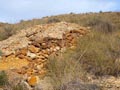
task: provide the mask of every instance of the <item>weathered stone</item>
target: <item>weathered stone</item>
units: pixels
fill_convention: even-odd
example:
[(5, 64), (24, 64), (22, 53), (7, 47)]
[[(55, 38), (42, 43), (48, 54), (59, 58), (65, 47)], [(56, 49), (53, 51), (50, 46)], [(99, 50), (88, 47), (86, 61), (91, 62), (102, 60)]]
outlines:
[(34, 41), (33, 40), (32, 45), (34, 45), (34, 46), (39, 48), (40, 46), (40, 44), (38, 42)]
[(40, 75), (45, 75), (46, 74), (46, 70), (42, 70), (40, 71), (39, 72)]
[(44, 57), (47, 58), (48, 58), (49, 55), (48, 54), (44, 54)]
[(20, 54), (16, 56), (19, 57), (17, 58), (23, 59), (26, 57), (22, 54)]
[(25, 74), (27, 72), (25, 70), (21, 69), (16, 71), (18, 72), (17, 73), (21, 74)]
[(27, 56), (31, 58), (31, 59), (35, 59), (37, 56), (37, 55), (28, 51)]
[(16, 51), (15, 55), (18, 56), (19, 55), (26, 56), (27, 55), (27, 51), (29, 51), (25, 48), (23, 48), (21, 49)]
[(45, 59), (45, 57), (41, 55), (42, 56), (38, 56), (39, 59)]
[(59, 46), (56, 46), (56, 49), (57, 51), (61, 49), (60, 48)]
[(39, 83), (39, 77), (37, 76), (32, 76), (28, 78), (28, 83), (30, 86), (34, 86)]
[(34, 67), (34, 63), (29, 63), (28, 66), (32, 68)]
[(24, 59), (28, 60), (30, 63), (32, 60), (30, 57), (26, 56), (25, 55)]
[(30, 45), (29, 47), (28, 45), (28, 50), (33, 53), (35, 53), (39, 52), (40, 49), (32, 45)]
[(70, 33), (75, 33), (86, 34), (86, 31), (83, 31), (86, 29), (84, 28), (85, 29), (75, 30), (71, 30)]
[(41, 70), (43, 66), (42, 67), (43, 64), (39, 65), (36, 66), (37, 70)]

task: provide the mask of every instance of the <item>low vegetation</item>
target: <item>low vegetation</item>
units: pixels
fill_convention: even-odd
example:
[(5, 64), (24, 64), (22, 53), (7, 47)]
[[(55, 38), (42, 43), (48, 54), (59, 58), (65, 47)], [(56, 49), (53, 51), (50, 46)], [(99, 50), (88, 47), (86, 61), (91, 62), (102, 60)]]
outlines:
[(4, 86), (8, 84), (8, 79), (6, 73), (3, 71), (1, 71), (0, 74), (0, 86)]
[(94, 32), (90, 34), (89, 35), (84, 37), (78, 41), (78, 45), (76, 50), (75, 55), (76, 60), (79, 60), (80, 66), (81, 64), (83, 68), (88, 72), (99, 76), (104, 75), (112, 75), (116, 76), (120, 75), (119, 56), (120, 58), (120, 40), (116, 35), (112, 34), (109, 35), (98, 32)]
[(3, 54), (1, 50), (0, 51), (0, 56), (2, 56), (2, 54)]
[(54, 55), (51, 56), (49, 60), (49, 63), (47, 67), (48, 67), (48, 76), (52, 79), (51, 82), (54, 88), (54, 90), (58, 90), (58, 87), (60, 90), (60, 86), (66, 84), (64, 83), (68, 83), (70, 81), (75, 80), (79, 78), (80, 79), (84, 79), (84, 80), (86, 79), (87, 81), (86, 75), (85, 77), (86, 72), (84, 71), (83, 70), (80, 64), (79, 65), (77, 60), (74, 60), (74, 58), (72, 54), (75, 52), (71, 50), (67, 50), (67, 52), (65, 52), (62, 54), (60, 54), (60, 52), (58, 56)]
[(102, 17), (103, 18), (97, 17), (93, 17), (89, 19), (88, 19), (86, 23), (86, 26), (88, 26), (92, 28), (93, 30), (101, 32), (108, 34), (116, 31), (116, 27), (112, 24), (114, 23), (109, 22), (111, 21), (106, 20)]
[(17, 86), (13, 86), (12, 89), (13, 90), (25, 90), (25, 88), (21, 85), (15, 85)]
[(79, 77), (79, 79), (86, 81), (87, 79), (87, 75), (91, 74), (99, 77), (101, 76), (108, 75), (119, 76), (120, 74), (120, 65), (119, 67), (120, 61), (119, 59), (120, 55), (120, 37), (115, 33), (107, 34), (102, 32), (96, 31), (92, 31), (92, 32), (85, 36), (81, 37), (78, 41), (76, 49), (72, 50), (68, 49), (63, 53), (59, 55), (54, 55), (50, 58), (48, 66), (49, 73), (48, 74), (52, 79), (53, 80), (52, 83), (55, 89), (55, 90), (59, 90), (55, 88), (58, 88), (68, 82), (75, 80)]

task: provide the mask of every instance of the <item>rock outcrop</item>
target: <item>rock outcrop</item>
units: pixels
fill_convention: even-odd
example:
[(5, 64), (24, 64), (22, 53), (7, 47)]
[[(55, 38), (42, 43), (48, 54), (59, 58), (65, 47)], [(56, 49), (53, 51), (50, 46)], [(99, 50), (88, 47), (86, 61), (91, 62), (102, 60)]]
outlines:
[[(41, 46), (47, 46), (44, 44), (48, 44), (44, 42), (46, 42), (50, 40), (56, 42), (54, 41), (65, 39), (64, 34), (67, 33), (67, 38), (71, 39), (72, 39), (72, 37), (70, 38), (70, 33), (80, 33), (78, 34), (83, 35), (87, 33), (87, 28), (81, 27), (75, 24), (65, 23), (67, 22), (60, 22), (62, 23), (51, 24), (43, 25), (39, 25), (26, 29), (27, 30), (22, 30), (15, 35), (6, 40), (0, 42), (0, 51), (1, 49), (4, 54), (5, 55), (9, 55), (13, 53), (16, 53), (16, 50), (28, 47), (28, 45), (32, 44), (39, 47), (40, 45), (41, 47), (40, 43), (41, 44), (43, 45)], [(60, 42), (59, 43), (60, 45)]]
[[(55, 23), (44, 25), (39, 25), (29, 28), (25, 30), (22, 30), (15, 35), (6, 40), (0, 42), (0, 49), (3, 53), (2, 59), (4, 59), (4, 61), (8, 62), (10, 59), (11, 56), (15, 56), (11, 58), (11, 60), (16, 60), (13, 58), (16, 58), (20, 60), (21, 62), (23, 59), (23, 64), (25, 59), (28, 63), (26, 63), (21, 66), (21, 63), (19, 62), (20, 67), (19, 68), (19, 69), (13, 66), (12, 69), (19, 74), (20, 74), (27, 77), (27, 79), (26, 79), (31, 86), (34, 86), (38, 81), (38, 76), (42, 78), (46, 73), (47, 72), (45, 66), (46, 66), (49, 55), (50, 55), (55, 52), (62, 50), (62, 48), (69, 47), (74, 48), (76, 44), (76, 39), (82, 36), (87, 34), (89, 32), (88, 28), (82, 27), (76, 24), (69, 23), (63, 22), (59, 22), (61, 23)], [(5, 69), (9, 69), (11, 68), (7, 68)]]

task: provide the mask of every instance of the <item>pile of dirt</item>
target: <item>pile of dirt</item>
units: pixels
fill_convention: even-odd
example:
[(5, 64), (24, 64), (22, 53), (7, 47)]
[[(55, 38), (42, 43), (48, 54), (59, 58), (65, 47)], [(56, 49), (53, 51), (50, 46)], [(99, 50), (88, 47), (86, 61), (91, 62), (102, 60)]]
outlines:
[[(55, 23), (43, 25), (39, 25), (29, 28), (25, 30), (22, 30), (15, 35), (11, 37), (6, 40), (0, 42), (0, 50), (1, 50), (3, 54), (2, 59), (3, 62), (0, 62), (0, 70), (8, 70), (10, 69), (19, 74), (25, 76), (27, 81), (28, 81), (29, 85), (33, 86), (39, 81), (38, 77), (44, 77), (47, 71), (46, 69), (46, 65), (48, 60), (49, 55), (50, 55), (59, 51), (63, 51), (63, 48), (68, 47), (73, 48), (76, 46), (76, 42), (77, 38), (82, 37), (80, 36), (86, 35), (89, 31), (89, 29), (84, 27), (82, 27), (76, 24), (69, 23), (63, 22), (59, 22), (61, 23)], [(1, 66), (3, 67), (5, 68), (1, 68)]]

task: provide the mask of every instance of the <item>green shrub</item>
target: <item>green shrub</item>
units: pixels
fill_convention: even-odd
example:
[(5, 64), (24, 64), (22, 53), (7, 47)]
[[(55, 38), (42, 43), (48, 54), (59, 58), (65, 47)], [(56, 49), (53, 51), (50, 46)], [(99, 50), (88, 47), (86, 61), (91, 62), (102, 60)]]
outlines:
[(8, 79), (6, 73), (3, 71), (1, 71), (0, 74), (0, 86), (3, 86), (8, 84)]

